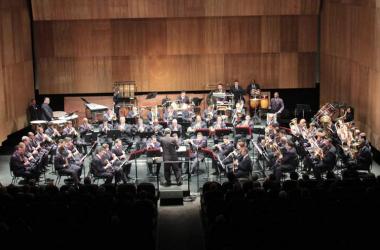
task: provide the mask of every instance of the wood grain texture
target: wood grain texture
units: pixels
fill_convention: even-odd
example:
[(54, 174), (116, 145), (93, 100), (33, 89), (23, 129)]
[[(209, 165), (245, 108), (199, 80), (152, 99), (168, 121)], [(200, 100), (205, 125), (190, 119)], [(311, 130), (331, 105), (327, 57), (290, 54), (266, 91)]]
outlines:
[(33, 16), (34, 20), (67, 20), (90, 19), (119, 19), (126, 18), (130, 19), (143, 18), (165, 18), (188, 17), (213, 17), (236, 16), (254, 16), (295, 15), (315, 15), (319, 13), (320, 0), (106, 0), (32, 0)]
[(378, 1), (356, 1), (331, 0), (325, 1), (322, 14), (321, 61), (321, 103), (332, 101), (337, 101), (349, 104), (353, 106), (355, 110), (355, 121), (361, 130), (367, 133), (370, 141), (376, 148), (380, 149), (380, 93), (379, 89), (380, 83), (379, 73), (380, 39), (380, 13), (378, 7)]
[(27, 119), (26, 112), (29, 101), (34, 95), (33, 73), (32, 60), (31, 38), (30, 27), (30, 20), (27, 7), (27, 0), (18, 0), (12, 1), (0, 0), (0, 125), (0, 144), (6, 139), (8, 135), (27, 126)]
[(58, 21), (38, 21), (34, 23), (37, 73), (37, 78), (40, 88), (40, 93), (47, 94), (110, 92), (113, 81), (126, 80), (136, 80), (138, 91), (157, 91), (204, 90), (219, 81), (228, 82), (238, 79), (245, 85), (252, 79), (256, 79), (266, 88), (282, 88), (315, 87), (315, 59), (317, 48), (317, 15), (298, 16), (278, 16), (224, 17), (138, 19), (125, 19)]

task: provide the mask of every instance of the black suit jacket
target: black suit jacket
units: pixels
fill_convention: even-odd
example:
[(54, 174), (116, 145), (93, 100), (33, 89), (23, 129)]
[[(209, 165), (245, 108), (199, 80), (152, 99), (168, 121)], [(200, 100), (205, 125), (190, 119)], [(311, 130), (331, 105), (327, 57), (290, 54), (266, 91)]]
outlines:
[(10, 160), (10, 167), (11, 171), (15, 172), (16, 173), (21, 173), (25, 171), (26, 170), (25, 167), (23, 159), (21, 155), (16, 152), (14, 152), (11, 157)]
[(252, 83), (248, 84), (248, 85), (246, 90), (248, 95), (250, 95), (253, 88), (254, 89), (260, 89), (260, 85), (257, 83)]
[(44, 103), (43, 105), (42, 103), (41, 109), (42, 113), (41, 111), (41, 119), (47, 121), (51, 121), (53, 117), (53, 111), (49, 105)]
[(160, 138), (159, 137), (159, 141), (163, 150), (163, 161), (178, 161), (177, 150), (178, 146), (177, 142), (178, 143), (176, 139), (172, 137), (165, 136)]
[(93, 159), (91, 163), (91, 167), (93, 168), (95, 175), (97, 174), (106, 172), (106, 170), (104, 168), (105, 164), (106, 165), (103, 159), (99, 159), (99, 158), (96, 154), (93, 158)]
[(289, 150), (287, 150), (283, 153), (283, 157), (281, 161), (281, 164), (286, 165), (290, 164), (288, 165), (296, 166), (298, 163), (297, 157), (297, 153), (295, 149), (293, 148)]
[(231, 93), (235, 96), (234, 97), (235, 102), (236, 102), (243, 98), (244, 93), (244, 89), (240, 86), (239, 85), (237, 90), (234, 85), (230, 88)]
[(39, 119), (38, 112), (39, 112), (38, 107), (37, 105), (30, 105), (28, 109), (28, 110), (30, 121), (37, 120)]
[(252, 163), (250, 158), (248, 154), (247, 155), (243, 157), (241, 161), (239, 163), (237, 167), (237, 175), (240, 177), (248, 177), (250, 172), (252, 169)]

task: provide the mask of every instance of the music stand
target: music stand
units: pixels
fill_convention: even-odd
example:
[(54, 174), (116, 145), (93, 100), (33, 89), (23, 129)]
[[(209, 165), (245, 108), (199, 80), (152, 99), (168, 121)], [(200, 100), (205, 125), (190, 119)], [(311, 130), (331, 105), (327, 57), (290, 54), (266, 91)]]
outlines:
[(219, 137), (223, 137), (225, 135), (229, 135), (231, 133), (231, 129), (225, 128), (227, 129), (215, 129), (215, 135)]
[(202, 129), (197, 129), (195, 130), (195, 134), (199, 133), (200, 132), (201, 132), (203, 136), (208, 137), (209, 137), (209, 134), (210, 132), (208, 128), (200, 128)]
[(248, 126), (239, 126), (235, 127), (235, 134), (237, 134), (245, 136), (249, 135), (250, 137), (252, 134), (252, 129)]
[[(200, 150), (203, 154), (205, 158), (208, 158), (212, 160), (212, 161), (216, 161), (217, 159), (217, 158), (214, 152), (209, 148), (201, 148)], [(205, 179), (209, 180), (209, 167), (207, 163), (206, 165), (206, 169), (207, 175)]]
[(136, 150), (132, 152), (131, 153), (129, 157), (128, 161), (130, 161), (134, 160), (135, 164), (135, 181), (137, 184), (138, 180), (137, 163), (137, 158), (138, 158), (145, 153), (146, 149), (142, 149), (140, 150)]
[(148, 131), (150, 132), (137, 132), (137, 135), (141, 138), (148, 138), (153, 137), (151, 136), (155, 133), (152, 131)]
[(112, 129), (108, 131), (107, 134), (107, 138), (111, 138), (112, 140), (116, 140), (116, 139), (121, 137), (121, 131), (116, 129)]
[(136, 117), (126, 117), (125, 120), (126, 120), (126, 124), (128, 124), (132, 125), (136, 124)]

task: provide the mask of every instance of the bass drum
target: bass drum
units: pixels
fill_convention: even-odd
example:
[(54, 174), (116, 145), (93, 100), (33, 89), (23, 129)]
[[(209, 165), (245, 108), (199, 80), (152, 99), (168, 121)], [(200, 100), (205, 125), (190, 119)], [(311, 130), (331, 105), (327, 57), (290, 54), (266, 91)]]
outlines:
[(260, 105), (262, 109), (268, 109), (269, 107), (269, 101), (268, 96), (264, 95), (263, 97), (264, 98), (260, 100)]
[(255, 109), (260, 107), (260, 100), (262, 99), (258, 99), (254, 98), (252, 99), (250, 99), (250, 105), (251, 109)]

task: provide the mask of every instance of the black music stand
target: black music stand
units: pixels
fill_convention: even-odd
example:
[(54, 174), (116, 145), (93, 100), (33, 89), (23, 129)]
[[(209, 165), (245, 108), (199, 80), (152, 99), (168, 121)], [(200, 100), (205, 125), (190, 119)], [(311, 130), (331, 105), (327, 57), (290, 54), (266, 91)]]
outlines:
[(136, 119), (137, 121), (136, 117), (126, 117), (125, 120), (126, 120), (126, 124), (131, 124), (132, 125), (136, 124)]
[[(205, 158), (209, 158), (213, 161), (216, 161), (217, 159), (217, 158), (214, 152), (209, 148), (202, 148), (200, 151), (204, 154)], [(206, 165), (206, 169), (207, 175), (205, 179), (208, 181), (209, 179), (209, 167), (207, 163)]]
[[(151, 157), (149, 158), (157, 157), (161, 157), (162, 155), (162, 153), (160, 149), (147, 149), (146, 152), (146, 157)], [(156, 165), (156, 178), (157, 184), (156, 182), (157, 186), (157, 187), (159, 191), (160, 179), (160, 175), (159, 170)]]
[(121, 131), (116, 129), (112, 129), (108, 131), (107, 134), (107, 138), (109, 138), (113, 140), (113, 141), (119, 138), (121, 138)]
[(236, 127), (235, 128), (235, 134), (237, 135), (248, 136), (246, 135), (252, 136), (252, 129), (248, 126), (238, 126)]
[(215, 135), (219, 137), (223, 137), (225, 135), (229, 135), (231, 133), (231, 129), (225, 128), (227, 129), (215, 129)]
[(146, 149), (141, 149), (143, 150), (136, 150), (131, 153), (129, 157), (128, 161), (130, 161), (134, 160), (135, 164), (135, 180), (136, 184), (138, 182), (138, 178), (137, 163), (137, 158), (138, 158), (145, 153)]
[(150, 138), (154, 135), (154, 131), (150, 131), (148, 132), (137, 132), (137, 134), (135, 134), (141, 138)]

